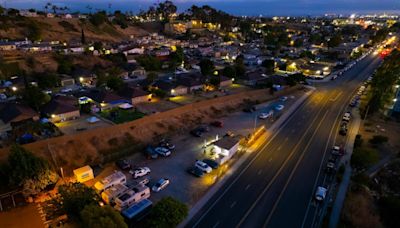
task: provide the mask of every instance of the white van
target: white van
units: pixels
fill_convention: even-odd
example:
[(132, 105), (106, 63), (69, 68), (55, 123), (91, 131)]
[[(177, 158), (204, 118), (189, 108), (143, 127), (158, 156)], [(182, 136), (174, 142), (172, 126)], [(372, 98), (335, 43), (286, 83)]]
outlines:
[(104, 178), (100, 181), (96, 182), (94, 186), (96, 190), (96, 191), (101, 192), (105, 190), (118, 184), (126, 184), (126, 177), (122, 172), (118, 171)]

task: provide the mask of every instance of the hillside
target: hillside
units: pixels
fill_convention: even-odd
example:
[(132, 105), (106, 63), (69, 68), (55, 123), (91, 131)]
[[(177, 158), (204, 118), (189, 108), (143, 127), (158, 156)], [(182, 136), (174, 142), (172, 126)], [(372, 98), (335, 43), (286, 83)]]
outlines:
[(47, 41), (55, 40), (64, 41), (79, 41), (81, 37), (81, 29), (83, 28), (87, 41), (95, 41), (118, 42), (128, 39), (132, 36), (136, 36), (147, 35), (146, 31), (136, 26), (130, 26), (126, 29), (122, 29), (118, 26), (108, 24), (104, 24), (98, 27), (93, 26), (90, 22), (81, 20), (76, 18), (69, 19), (57, 18), (47, 18), (39, 17), (35, 18), (17, 17), (14, 18), (0, 17), (0, 39), (23, 39), (26, 37), (30, 38), (35, 37)]

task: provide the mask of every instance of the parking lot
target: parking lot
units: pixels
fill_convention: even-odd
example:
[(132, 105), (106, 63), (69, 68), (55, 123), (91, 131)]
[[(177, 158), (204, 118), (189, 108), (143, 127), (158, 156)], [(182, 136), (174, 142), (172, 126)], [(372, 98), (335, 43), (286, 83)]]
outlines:
[[(202, 159), (204, 155), (204, 144), (218, 137), (223, 137), (228, 130), (236, 135), (246, 137), (258, 127), (264, 124), (267, 128), (301, 96), (306, 92), (302, 91), (298, 91), (288, 96), (285, 102), (279, 99), (266, 103), (260, 104), (255, 106), (256, 111), (249, 113), (241, 110), (218, 119), (224, 124), (222, 128), (210, 126), (210, 131), (205, 133), (200, 137), (194, 137), (187, 131), (181, 131), (169, 141), (176, 146), (170, 157), (160, 157), (154, 160), (147, 160), (141, 152), (127, 158), (133, 167), (149, 167), (151, 171), (150, 175), (145, 176), (150, 180), (148, 186), (151, 187), (161, 178), (168, 178), (171, 182), (165, 189), (159, 192), (152, 192), (150, 199), (155, 202), (166, 196), (171, 196), (192, 206), (198, 199), (202, 197), (209, 188), (221, 177), (229, 170), (232, 164), (229, 162), (208, 174), (198, 178), (187, 172), (187, 169), (193, 166), (197, 159)], [(117, 169), (114, 164), (110, 164), (95, 180), (99, 180)], [(263, 119), (258, 118), (259, 114), (268, 112), (272, 109), (274, 113), (271, 118)], [(275, 110), (278, 105), (284, 105), (284, 108), (280, 111)], [(239, 155), (234, 155), (233, 160), (237, 159)], [(125, 172), (126, 175), (131, 179), (130, 174)], [(158, 142), (154, 142), (155, 147)]]

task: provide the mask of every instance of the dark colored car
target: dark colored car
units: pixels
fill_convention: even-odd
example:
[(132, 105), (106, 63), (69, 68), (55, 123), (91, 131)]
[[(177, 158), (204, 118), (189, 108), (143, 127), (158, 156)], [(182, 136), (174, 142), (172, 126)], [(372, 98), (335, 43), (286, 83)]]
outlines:
[(206, 125), (200, 125), (200, 126), (196, 128), (198, 130), (204, 132), (209, 132), (210, 130), (210, 128)]
[(199, 129), (195, 129), (191, 131), (190, 130), (190, 134), (191, 134), (196, 137), (201, 137), (203, 133), (204, 132), (197, 130)]
[(163, 147), (168, 149), (171, 150), (175, 149), (175, 145), (166, 140), (162, 140), (159, 144), (160, 147)]
[(221, 121), (215, 121), (211, 122), (211, 125), (215, 127), (222, 128), (223, 126), (223, 122)]
[(200, 169), (196, 167), (192, 167), (188, 169), (187, 172), (197, 177), (202, 177), (204, 174), (204, 172)]
[(347, 129), (348, 131), (347, 127), (347, 124), (346, 123), (342, 123), (339, 131), (339, 134), (345, 136), (347, 135)]
[(251, 113), (257, 110), (256, 109), (254, 106), (249, 106), (251, 107), (247, 107), (243, 109), (244, 112)]
[(219, 165), (215, 160), (209, 159), (203, 159), (203, 162), (210, 166), (212, 169), (216, 169), (220, 166)]
[(123, 170), (127, 170), (131, 168), (131, 166), (127, 160), (125, 160), (121, 159), (121, 160), (116, 161), (116, 166), (121, 169)]
[(154, 149), (152, 146), (147, 146), (145, 150), (145, 155), (147, 158), (148, 159), (154, 159), (158, 158), (158, 154)]

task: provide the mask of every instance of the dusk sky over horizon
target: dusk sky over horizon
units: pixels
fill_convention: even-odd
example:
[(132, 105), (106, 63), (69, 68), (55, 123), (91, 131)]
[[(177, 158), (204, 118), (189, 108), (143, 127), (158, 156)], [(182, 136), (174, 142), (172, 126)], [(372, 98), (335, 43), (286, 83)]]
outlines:
[[(383, 12), (400, 14), (400, 0), (176, 0), (172, 1), (178, 6), (178, 11), (183, 11), (192, 5), (203, 5), (207, 4), (218, 9), (237, 15), (257, 15), (261, 14), (266, 15), (320, 15), (326, 13), (346, 14), (357, 13), (379, 13)], [(73, 11), (78, 11), (85, 12), (89, 10), (85, 7), (89, 5), (95, 10), (98, 9), (111, 10), (132, 11), (135, 13), (141, 9), (145, 10), (151, 5), (158, 2), (157, 0), (0, 0), (1, 6), (12, 7), (21, 9), (34, 8), (43, 10), (43, 6), (48, 2), (62, 6), (68, 6)]]

